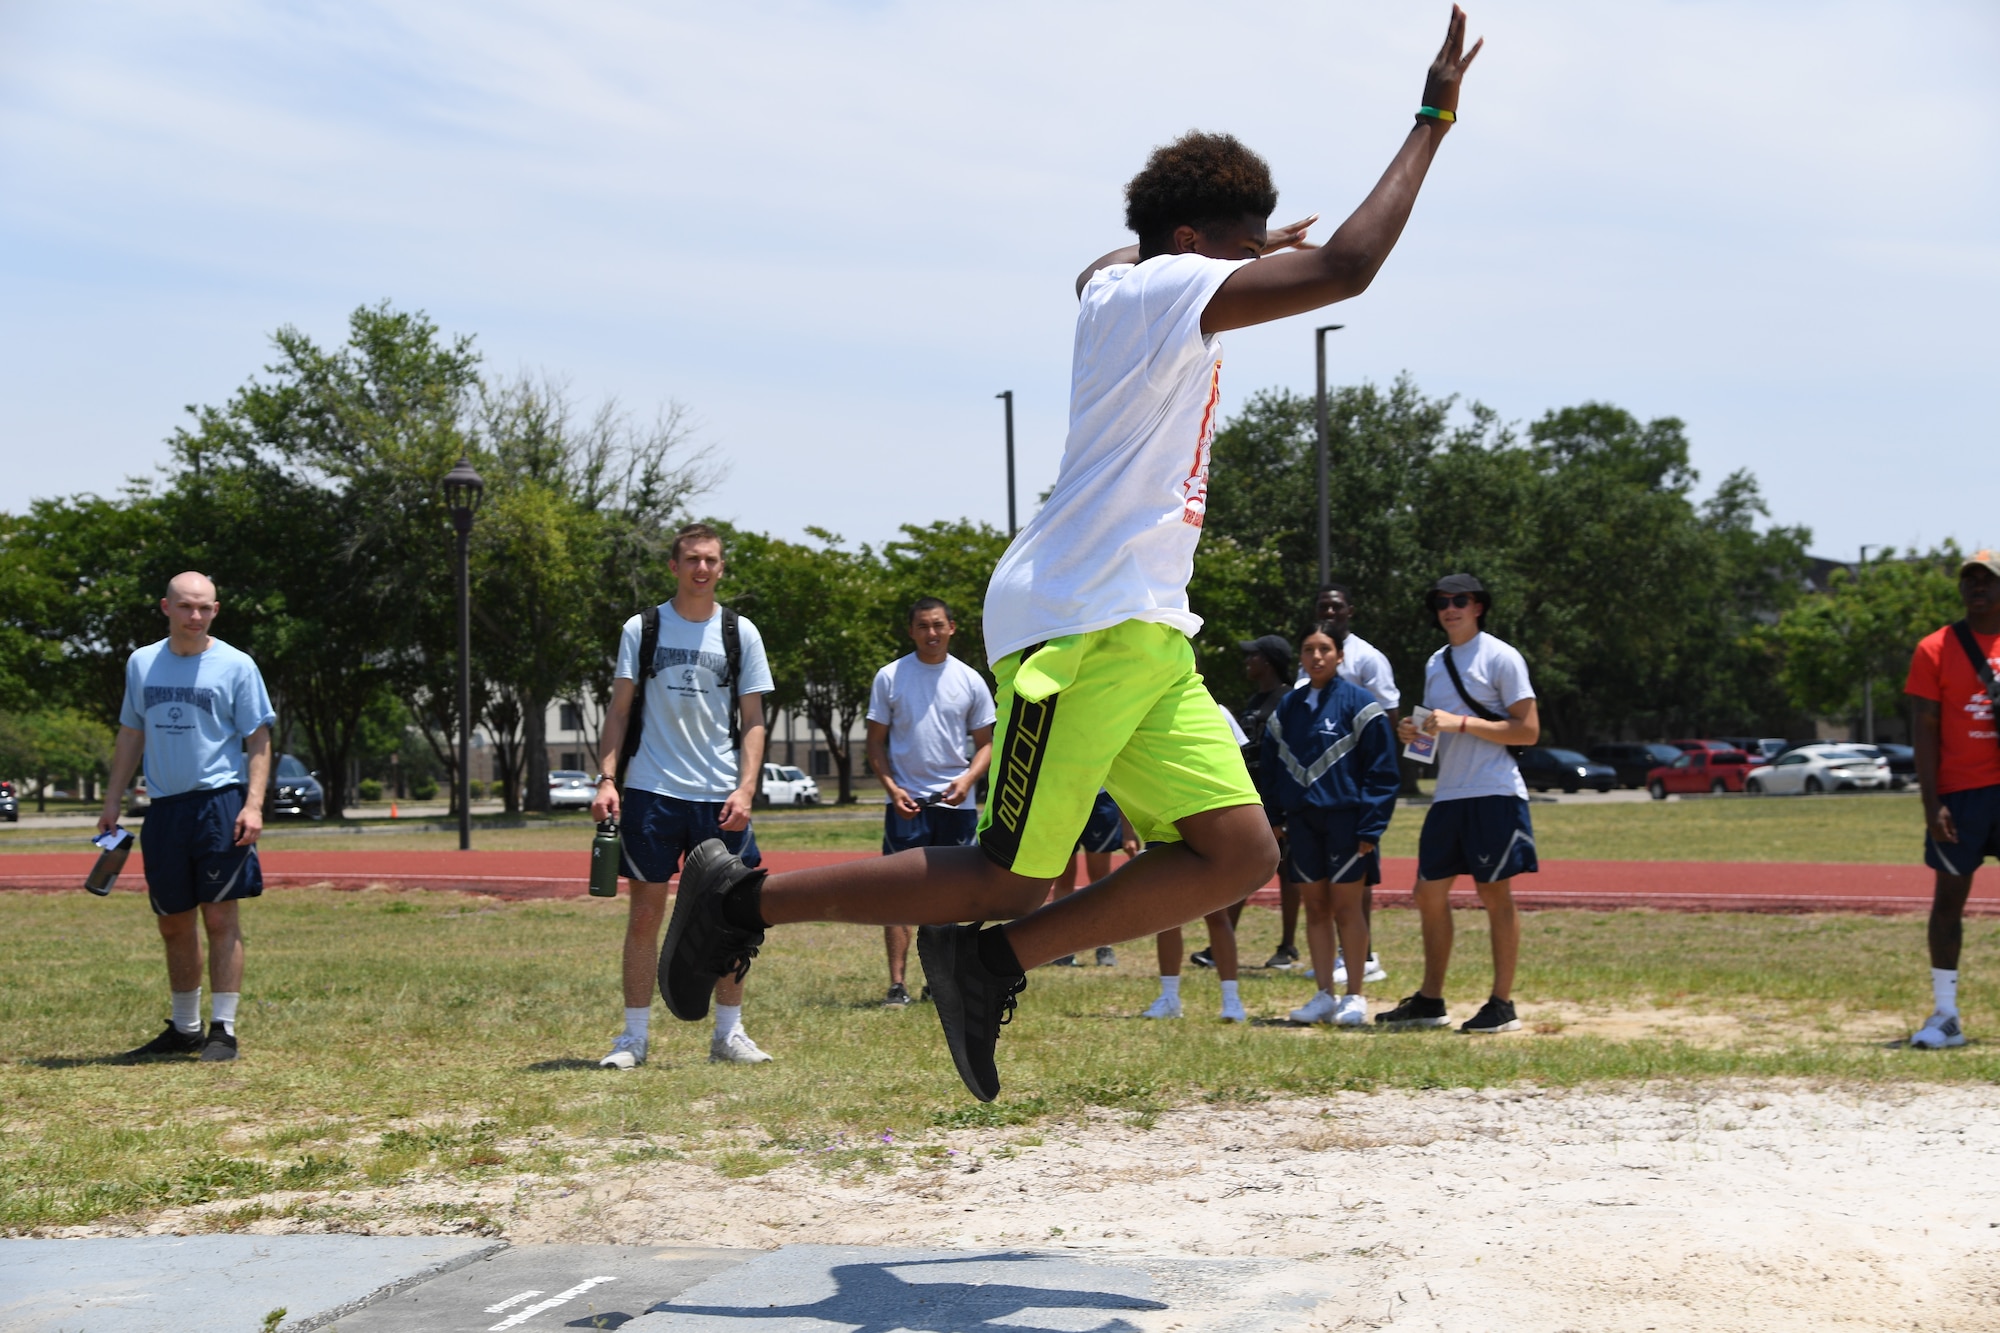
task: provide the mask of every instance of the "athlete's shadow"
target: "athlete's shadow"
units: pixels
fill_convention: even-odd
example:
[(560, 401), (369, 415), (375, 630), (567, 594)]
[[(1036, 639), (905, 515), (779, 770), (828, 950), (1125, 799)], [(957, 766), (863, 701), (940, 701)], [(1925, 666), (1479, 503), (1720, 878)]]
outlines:
[(594, 1070), (600, 1067), (598, 1061), (579, 1058), (555, 1058), (530, 1064), (524, 1067), (529, 1072), (554, 1072), (576, 1070)]
[[(1003, 1253), (934, 1259), (836, 1265), (828, 1271), (838, 1287), (834, 1294), (811, 1304), (748, 1306), (695, 1306), (661, 1302), (647, 1312), (702, 1317), (704, 1327), (707, 1319), (819, 1320), (846, 1333), (966, 1333), (1003, 1329), (1020, 1333), (1063, 1333), (1077, 1326), (1066, 1319), (1061, 1330), (1019, 1318), (1028, 1310), (1161, 1310), (1169, 1308), (1160, 1302), (1113, 1292), (969, 1282), (910, 1282), (891, 1270), (950, 1264), (1038, 1261), (1046, 1256), (1021, 1253)], [(1089, 1333), (1138, 1333), (1138, 1327), (1120, 1316), (1090, 1326)]]

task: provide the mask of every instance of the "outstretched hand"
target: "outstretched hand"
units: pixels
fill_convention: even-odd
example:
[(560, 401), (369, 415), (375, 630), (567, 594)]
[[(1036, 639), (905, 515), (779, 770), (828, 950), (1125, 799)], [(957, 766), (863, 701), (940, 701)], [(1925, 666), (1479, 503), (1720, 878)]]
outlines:
[(1428, 73), (1423, 96), (1423, 105), (1456, 113), (1463, 74), (1483, 47), (1483, 38), (1476, 41), (1469, 52), (1464, 49), (1466, 14), (1454, 3), (1444, 42)]
[(1268, 255), (1289, 248), (1305, 250), (1319, 248), (1316, 244), (1306, 240), (1306, 235), (1311, 226), (1320, 219), (1316, 213), (1296, 222), (1268, 230), (1261, 254)]

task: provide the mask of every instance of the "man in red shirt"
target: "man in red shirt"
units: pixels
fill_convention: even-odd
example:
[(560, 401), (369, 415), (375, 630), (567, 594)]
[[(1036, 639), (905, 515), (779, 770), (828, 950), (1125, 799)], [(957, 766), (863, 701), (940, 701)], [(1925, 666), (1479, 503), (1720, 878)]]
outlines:
[[(1909, 1041), (1914, 1048), (1939, 1049), (1965, 1044), (1958, 1013), (1957, 989), (1963, 911), (1974, 873), (1988, 854), (2000, 860), (2000, 728), (1996, 723), (1992, 682), (2000, 661), (2000, 552), (1984, 549), (1963, 562), (1958, 582), (1966, 618), (1926, 636), (1916, 649), (1905, 689), (1913, 704), (1915, 760), (1927, 829), (1925, 862), (1936, 872), (1934, 903), (1929, 920), (1928, 937), (1936, 1010)], [(1967, 630), (1982, 661), (1978, 666), (1964, 643)]]

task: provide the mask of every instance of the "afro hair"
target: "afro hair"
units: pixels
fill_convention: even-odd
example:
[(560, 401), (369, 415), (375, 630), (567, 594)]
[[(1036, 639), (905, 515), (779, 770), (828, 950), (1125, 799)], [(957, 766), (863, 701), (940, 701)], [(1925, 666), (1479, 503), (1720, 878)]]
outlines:
[(1182, 225), (1199, 226), (1251, 216), (1268, 217), (1279, 199), (1266, 161), (1231, 135), (1190, 131), (1171, 143), (1154, 149), (1142, 171), (1126, 185), (1126, 225), (1139, 236), (1143, 249), (1162, 250), (1174, 229)]

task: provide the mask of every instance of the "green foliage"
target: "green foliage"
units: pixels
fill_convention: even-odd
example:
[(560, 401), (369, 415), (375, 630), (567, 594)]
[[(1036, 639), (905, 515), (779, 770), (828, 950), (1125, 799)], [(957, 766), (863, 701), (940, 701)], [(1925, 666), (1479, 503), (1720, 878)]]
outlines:
[(1961, 558), (1954, 547), (1901, 557), (1890, 549), (1858, 570), (1835, 569), (1825, 593), (1802, 598), (1783, 615), (1766, 637), (1782, 649), (1782, 682), (1801, 709), (1824, 715), (1852, 715), (1860, 710), (1863, 679), (1870, 677), (1888, 688), (1880, 699), (1901, 698), (1901, 684), (1917, 641), (1963, 615), (1956, 577)]
[(379, 779), (369, 778), (363, 778), (357, 785), (359, 799), (364, 802), (379, 802), (383, 797), (384, 789), (383, 784)]
[(111, 749), (111, 732), (103, 723), (79, 710), (59, 708), (19, 714), (0, 713), (0, 776), (34, 778), (38, 783), (37, 809), (45, 808), (46, 788), (50, 780), (103, 774), (107, 770)]

